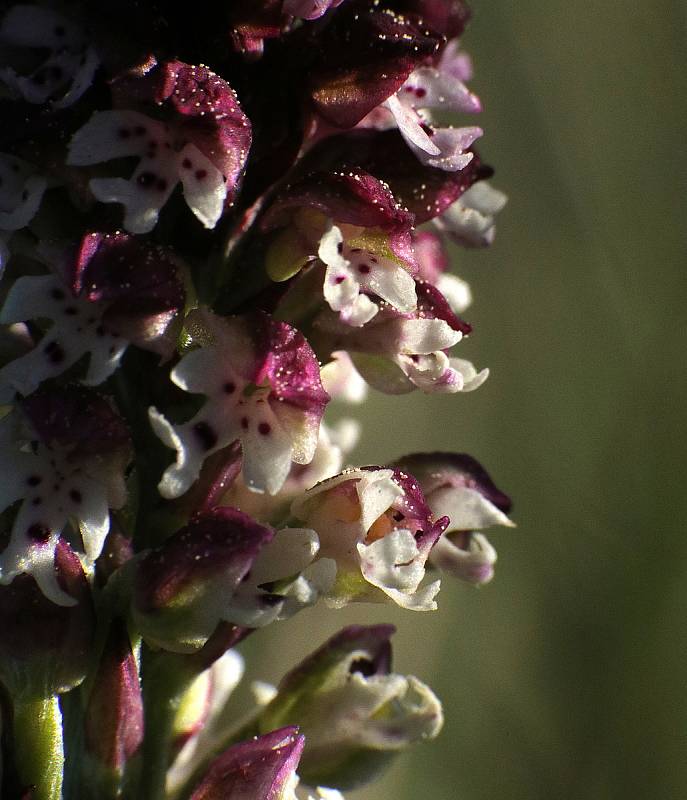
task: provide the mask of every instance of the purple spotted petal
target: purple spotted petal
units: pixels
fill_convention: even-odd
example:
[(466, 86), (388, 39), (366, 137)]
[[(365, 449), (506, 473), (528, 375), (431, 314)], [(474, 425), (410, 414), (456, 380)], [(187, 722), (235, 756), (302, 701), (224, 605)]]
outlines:
[(338, 10), (331, 24), (318, 34), (313, 42), (316, 54), (310, 75), (310, 90), (314, 107), (327, 121), (340, 128), (350, 128), (397, 91), (415, 67), (436, 52), (442, 39), (440, 35), (431, 35), (417, 18), (405, 17), (379, 3), (350, 2)]
[(197, 478), (204, 459), (239, 439), (243, 453), (243, 478), (256, 491), (278, 492), (287, 476), (292, 462), (309, 464), (315, 452), (320, 422), (329, 397), (321, 385), (318, 362), (309, 344), (297, 330), (262, 313), (244, 317), (221, 318), (206, 311), (197, 311), (187, 319), (187, 328), (197, 343), (205, 345), (187, 354), (172, 372), (172, 380), (184, 390), (207, 395), (207, 402), (190, 421), (174, 427), (155, 409), (150, 410), (151, 421), (157, 433), (168, 446), (177, 449), (177, 461), (163, 475), (159, 490), (167, 497), (177, 497), (186, 492)]
[(155, 227), (159, 213), (178, 183), (182, 183), (185, 200), (195, 215), (206, 228), (214, 228), (227, 204), (233, 204), (246, 163), (251, 141), (251, 126), (228, 83), (204, 66), (192, 66), (177, 60), (159, 65), (153, 60), (143, 68), (119, 77), (112, 85), (115, 109), (97, 112), (72, 137), (67, 162), (72, 165), (87, 166), (127, 156), (137, 157), (138, 163), (130, 178), (112, 177), (95, 177), (88, 183), (92, 192), (99, 201), (121, 203), (125, 208), (124, 226), (132, 233), (147, 233)]
[(174, 352), (180, 325), (179, 313), (184, 306), (185, 292), (174, 257), (169, 250), (139, 238), (122, 233), (106, 234), (93, 232), (84, 236), (76, 258), (70, 264), (71, 273), (67, 278), (75, 295), (106, 306), (102, 319), (106, 329), (122, 332), (128, 341), (167, 356)]
[(0, 583), (8, 584), (21, 573), (29, 573), (49, 600), (60, 605), (70, 605), (74, 602), (60, 586), (54, 569), (55, 553), (68, 522), (73, 523), (74, 535), (70, 541), (76, 546), (79, 536), (82, 544), (84, 566), (92, 568), (101, 551), (110, 526), (110, 509), (122, 508), (126, 500), (125, 469), (130, 459), (130, 445), (128, 432), (123, 422), (103, 397), (80, 387), (53, 388), (49, 391), (40, 390), (26, 399), (0, 421), (0, 462), (5, 478), (0, 490), (0, 507), (4, 509), (18, 500), (22, 500), (12, 526), (11, 536), (0, 554)]
[(234, 745), (212, 761), (205, 775), (195, 788), (189, 800), (278, 800), (289, 797), (288, 791), (292, 792), (297, 780), (295, 774), (305, 741), (303, 736), (298, 735), (298, 727), (288, 726)]

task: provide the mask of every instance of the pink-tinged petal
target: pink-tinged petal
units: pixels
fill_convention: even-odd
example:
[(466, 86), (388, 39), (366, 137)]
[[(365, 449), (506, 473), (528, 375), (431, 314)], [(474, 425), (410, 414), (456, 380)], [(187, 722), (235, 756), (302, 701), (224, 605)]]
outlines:
[(344, 0), (284, 0), (283, 7), (283, 12), (307, 20), (312, 20), (320, 18), (330, 9), (338, 7)]
[(469, 284), (460, 278), (445, 271), (449, 268), (448, 254), (445, 248), (443, 237), (434, 232), (425, 230), (415, 233), (413, 237), (413, 245), (419, 268), (419, 279), (436, 287), (455, 315), (461, 314), (471, 305), (472, 296)]
[(398, 92), (397, 97), (404, 105), (419, 109), (429, 109), (457, 113), (479, 113), (482, 109), (479, 98), (466, 87), (463, 82), (452, 75), (433, 67), (422, 66), (414, 70)]
[(397, 462), (404, 468), (410, 469), (417, 475), (434, 512), (448, 515), (450, 519), (446, 533), (431, 552), (430, 561), (441, 570), (470, 583), (481, 584), (491, 580), (497, 556), (495, 550), (484, 536), (473, 531), (496, 525), (514, 527), (507, 515), (511, 508), (511, 499), (498, 489), (487, 472), (475, 459), (465, 454), (443, 453), (418, 453), (406, 457)]
[(482, 163), (478, 155), (471, 149), (473, 157), (465, 168), (454, 173), (422, 163), (416, 158), (408, 158), (408, 146), (397, 129), (387, 130), (357, 129), (348, 133), (330, 137), (314, 146), (303, 159), (303, 168), (315, 171), (364, 172), (375, 176), (389, 191), (401, 208), (414, 215), (416, 225), (430, 220), (443, 212), (477, 181), (492, 176), (493, 170)]
[(95, 768), (101, 775), (120, 779), (127, 764), (139, 749), (143, 741), (144, 725), (143, 699), (140, 684), (138, 665), (125, 625), (120, 619), (114, 619), (101, 657), (94, 676), (85, 712), (84, 724), (86, 753), (95, 763)]
[(449, 41), (442, 52), (437, 68), (444, 74), (452, 76), (461, 82), (465, 82), (472, 79), (473, 75), (473, 68), (472, 61), (469, 55), (460, 49), (460, 42), (457, 38)]
[(58, 605), (48, 599), (31, 575), (19, 575), (8, 585), (0, 585), (0, 624), (3, 634), (0, 638), (0, 678), (8, 690), (17, 696), (39, 696), (67, 691), (81, 683), (91, 663), (96, 620), (90, 586), (79, 559), (65, 542), (58, 542), (54, 560), (50, 566), (55, 583), (68, 602)]
[(427, 32), (420, 20), (404, 16), (378, 4), (362, 9), (358, 4), (352, 3), (342, 7), (328, 26), (318, 34), (313, 44), (317, 53), (310, 74), (310, 90), (315, 109), (330, 123), (341, 128), (352, 128), (367, 114), (396, 92), (416, 66), (435, 53), (441, 41), (441, 37)]
[(291, 725), (234, 745), (212, 761), (207, 772), (190, 796), (190, 800), (288, 800), (292, 797), (297, 780), (296, 771), (305, 741), (303, 736), (298, 735), (298, 728)]
[(426, 282), (436, 285), (439, 278), (449, 267), (449, 258), (441, 236), (431, 231), (422, 230), (413, 233), (413, 245), (419, 267), (419, 278)]
[(465, 530), (480, 529), (495, 524), (512, 525), (506, 516), (511, 510), (512, 504), (510, 497), (498, 488), (489, 474), (475, 458), (464, 453), (435, 452), (409, 455), (399, 460), (397, 464), (400, 468), (409, 470), (415, 475), (434, 511), (436, 511), (434, 499), (440, 491), (456, 491), (469, 490), (475, 492), (489, 504), (489, 509), (478, 510), (474, 505), (464, 513), (457, 505), (452, 508), (451, 523), (448, 530)]
[(232, 204), (245, 168), (251, 143), (251, 124), (239, 105), (235, 92), (228, 83), (204, 65), (195, 66), (172, 60), (159, 67), (160, 74), (154, 77), (158, 85), (155, 95), (155, 102), (173, 111), (176, 116), (174, 121), (179, 132), (207, 158), (225, 178), (228, 201)]
[(344, 170), (314, 171), (292, 184), (280, 195), (264, 217), (261, 224), (264, 230), (283, 226), (289, 223), (294, 212), (302, 208), (312, 208), (338, 223), (344, 223), (366, 228), (377, 228), (389, 233), (407, 232), (413, 224), (413, 216), (403, 209), (386, 184), (358, 167)]
[[(19, 50), (28, 50), (31, 55), (39, 53), (45, 57), (28, 75), (23, 70), (17, 71), (10, 65), (0, 68), (0, 78), (13, 90), (29, 103), (40, 104), (51, 101), (53, 108), (60, 109), (68, 107), (78, 100), (92, 84), (94, 74), (99, 64), (98, 56), (81, 30), (69, 20), (53, 10), (35, 5), (17, 4), (8, 11), (0, 25), (0, 43)], [(35, 63), (29, 58), (27, 63)]]
[(165, 473), (159, 487), (164, 497), (176, 497), (185, 492), (196, 479), (206, 457), (236, 440), (242, 442), (244, 478), (252, 489), (273, 494), (279, 491), (290, 469), (290, 462), (309, 463), (315, 451), (321, 418), (329, 398), (321, 384), (317, 359), (304, 337), (292, 327), (262, 314), (244, 318), (222, 318), (206, 312), (195, 312), (186, 323), (192, 337), (203, 347), (186, 355), (171, 374), (172, 380), (184, 390), (205, 394), (209, 399), (193, 419), (183, 425), (173, 426), (155, 409), (151, 409), (150, 418), (157, 435), (177, 452), (177, 461)]
[(481, 181), (473, 186), (443, 212), (441, 216), (435, 219), (436, 226), (453, 241), (467, 247), (483, 247), (492, 244), (495, 234), (495, 217), (506, 205), (507, 195), (493, 188), (487, 181)]

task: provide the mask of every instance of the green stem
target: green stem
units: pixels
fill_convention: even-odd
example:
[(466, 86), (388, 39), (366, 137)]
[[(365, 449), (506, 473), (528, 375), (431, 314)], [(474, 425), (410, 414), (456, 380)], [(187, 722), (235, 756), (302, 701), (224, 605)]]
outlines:
[(16, 699), (14, 703), (14, 735), (17, 771), (22, 785), (32, 787), (31, 800), (60, 800), (62, 787), (64, 761), (62, 719), (57, 694), (46, 698)]
[(181, 666), (178, 658), (163, 652), (154, 653), (146, 649), (144, 653), (143, 668), (143, 678), (145, 729), (142, 758), (142, 767), (138, 789), (134, 797), (149, 800), (164, 800), (166, 795), (165, 791), (166, 775), (169, 765), (174, 721), (184, 693), (194, 678), (195, 674)]

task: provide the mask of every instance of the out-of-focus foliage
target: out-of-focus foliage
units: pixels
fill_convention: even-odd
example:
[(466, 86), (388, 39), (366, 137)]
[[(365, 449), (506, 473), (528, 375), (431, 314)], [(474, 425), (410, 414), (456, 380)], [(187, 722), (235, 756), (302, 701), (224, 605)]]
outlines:
[[(383, 780), (358, 795), (373, 800), (430, 797), (434, 800), (603, 800), (640, 797), (678, 800), (687, 794), (685, 658), (687, 654), (687, 540), (682, 531), (687, 494), (683, 486), (687, 449), (684, 433), (685, 367), (687, 131), (686, 10), (679, 2), (575, 4), (560, 1), (520, 4), (496, 0), (478, 4), (466, 40), (477, 67), (474, 86), (485, 104), (486, 146), (499, 171), (493, 183), (511, 196), (491, 250), (454, 253), (456, 269), (472, 284), (477, 299), (467, 318), (476, 326), (468, 357), (491, 366), (491, 378), (476, 397), (397, 397), (392, 421), (381, 395), (369, 399), (358, 461), (395, 457), (412, 450), (457, 449), (474, 454), (515, 500), (516, 529), (491, 532), (499, 554), (494, 583), (479, 591), (444, 580), (440, 610), (421, 621), (370, 606), (369, 620), (397, 623), (396, 667), (427, 678), (446, 704), (447, 724), (439, 740), (400, 759)], [(292, 664), (307, 642), (320, 641), (346, 621), (361, 620), (358, 608), (348, 618), (301, 616), (275, 629), (274, 651), (292, 642)], [(245, 654), (254, 658), (263, 643), (250, 642)]]

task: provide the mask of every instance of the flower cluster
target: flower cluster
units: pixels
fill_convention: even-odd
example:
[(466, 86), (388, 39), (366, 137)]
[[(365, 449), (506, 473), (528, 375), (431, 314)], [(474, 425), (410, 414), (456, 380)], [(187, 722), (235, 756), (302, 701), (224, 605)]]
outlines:
[(0, 572), (0, 682), (9, 700), (0, 711), (5, 763), (0, 794), (44, 800), (97, 797), (283, 800), (333, 800), (374, 778), (391, 754), (440, 732), (442, 705), (424, 682), (391, 672), (391, 626), (347, 627), (286, 675), (277, 688), (261, 687), (251, 719), (228, 724), (227, 701), (244, 668), (235, 648), (246, 636), (317, 604), (391, 603), (416, 612), (433, 610), (444, 573), (478, 585), (491, 580), (497, 553), (481, 531), (492, 525), (509, 525), (510, 502), (473, 457), (446, 452), (409, 455), (389, 465), (346, 466), (362, 427), (353, 417), (329, 420), (327, 406), (351, 407), (364, 401), (369, 387), (386, 395), (475, 391), (489, 376), (464, 357), (470, 287), (449, 271), (449, 242), (470, 248), (490, 245), (505, 196), (486, 181), (492, 174), (474, 145), (484, 132), (471, 122), (482, 103), (468, 87), (473, 68), (459, 41), (471, 14), (462, 0), (246, 0), (210, 5), (193, 17), (164, 4), (127, 1), (99, 9), (40, 2), (10, 5), (0, 16), (0, 96), (4, 110), (0, 147)]

